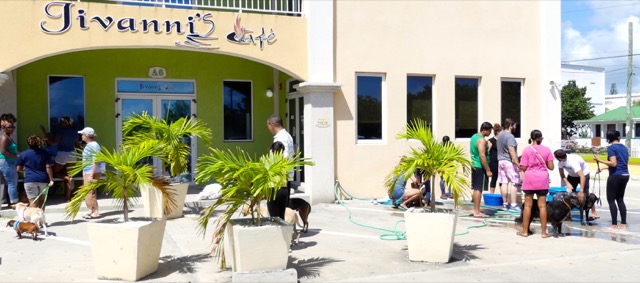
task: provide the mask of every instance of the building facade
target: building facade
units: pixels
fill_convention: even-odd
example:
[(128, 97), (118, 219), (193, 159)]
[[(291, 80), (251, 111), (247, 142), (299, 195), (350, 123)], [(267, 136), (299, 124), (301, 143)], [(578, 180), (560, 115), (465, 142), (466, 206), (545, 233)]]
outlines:
[(590, 98), (590, 101), (593, 107), (594, 115), (600, 115), (607, 111), (608, 105), (605, 105), (605, 97), (607, 97), (605, 82), (605, 68), (570, 64), (562, 64), (562, 81), (564, 86), (570, 81), (575, 81), (577, 86), (581, 88), (586, 87), (586, 97)]
[[(0, 48), (0, 71), (10, 78), (0, 87), (1, 113), (14, 112), (18, 118), (17, 140), (21, 149), (26, 149), (26, 136), (37, 131), (39, 123), (54, 130), (61, 115), (72, 116), (77, 127), (90, 126), (97, 130), (102, 145), (112, 148), (121, 143), (121, 123), (128, 115), (145, 111), (162, 118), (192, 115), (207, 123), (215, 133), (212, 147), (227, 148), (240, 147), (256, 154), (266, 153), (272, 138), (266, 127), (266, 118), (274, 112), (283, 117), (297, 148), (317, 164), (296, 175), (296, 182), (313, 203), (333, 201), (335, 180), (356, 197), (385, 196), (384, 179), (415, 142), (395, 138), (411, 119), (420, 118), (429, 122), (436, 137), (450, 136), (451, 140), (466, 147), (482, 122), (499, 123), (509, 117), (518, 121), (517, 139), (523, 148), (532, 129), (540, 129), (545, 137), (544, 143), (553, 148), (560, 147), (560, 92), (548, 82), (560, 80), (560, 1), (325, 1), (291, 0), (230, 2), (241, 6), (223, 6), (217, 1), (173, 0), (139, 1), (92, 1), (0, 0), (0, 30), (6, 42)], [(209, 149), (204, 144), (193, 144), (192, 164)]]

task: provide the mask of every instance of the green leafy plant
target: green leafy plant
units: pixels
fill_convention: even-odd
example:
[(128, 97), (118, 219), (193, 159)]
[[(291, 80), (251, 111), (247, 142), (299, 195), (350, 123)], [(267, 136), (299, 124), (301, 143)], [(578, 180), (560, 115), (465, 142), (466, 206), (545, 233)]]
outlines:
[(399, 163), (387, 177), (385, 184), (391, 196), (394, 187), (399, 176), (404, 175), (406, 181), (409, 179), (416, 169), (420, 170), (426, 179), (430, 180), (431, 188), (431, 212), (435, 212), (435, 185), (436, 176), (441, 176), (447, 186), (451, 188), (454, 200), (454, 207), (460, 204), (459, 197), (463, 195), (464, 191), (469, 185), (469, 178), (471, 170), (471, 162), (465, 153), (465, 149), (462, 147), (453, 143), (444, 144), (435, 139), (426, 121), (420, 119), (416, 119), (411, 121), (403, 131), (397, 134), (396, 139), (413, 139), (420, 142), (420, 147), (414, 147), (412, 145), (410, 152), (403, 156), (403, 160)]
[[(159, 179), (155, 179), (153, 173), (153, 168), (148, 164), (140, 161), (146, 158), (159, 155), (159, 147), (147, 143), (134, 146), (123, 147), (121, 151), (110, 151), (103, 147), (100, 152), (95, 154), (95, 162), (103, 162), (107, 164), (106, 171), (103, 178), (97, 179), (87, 184), (81, 186), (65, 209), (67, 219), (74, 219), (76, 216), (86, 196), (94, 190), (101, 188), (107, 193), (111, 194), (118, 208), (123, 210), (125, 222), (129, 221), (128, 212), (130, 207), (134, 205), (135, 198), (131, 198), (139, 193), (140, 186), (147, 185), (151, 185), (162, 192), (165, 200), (163, 210), (168, 211), (177, 205), (169, 197), (171, 193), (167, 187), (169, 182)], [(94, 161), (88, 160), (84, 160), (75, 164), (71, 169), (71, 174), (75, 175), (83, 171), (84, 167), (92, 165)]]
[(210, 206), (204, 209), (203, 213), (199, 220), (200, 231), (204, 233), (208, 226), (210, 218), (216, 209), (224, 207), (222, 214), (217, 217), (214, 223), (214, 252), (221, 268), (225, 268), (224, 252), (222, 243), (225, 229), (233, 214), (245, 204), (248, 206), (254, 225), (261, 226), (261, 220), (258, 213), (253, 212), (259, 211), (260, 201), (264, 199), (274, 199), (276, 191), (287, 182), (289, 172), (300, 168), (305, 165), (315, 165), (312, 161), (300, 157), (300, 152), (292, 158), (283, 157), (282, 153), (269, 153), (258, 158), (252, 157), (244, 151), (238, 148), (234, 151), (215, 149), (211, 148), (211, 153), (200, 157), (197, 166), (196, 182), (201, 184), (215, 179), (221, 186), (220, 197)]
[(160, 148), (160, 154), (157, 156), (170, 166), (169, 172), (172, 176), (176, 176), (186, 171), (190, 155), (189, 146), (186, 142), (188, 138), (193, 137), (201, 138), (208, 145), (212, 139), (212, 133), (205, 123), (195, 118), (189, 117), (181, 117), (174, 120), (169, 118), (160, 120), (144, 112), (141, 114), (136, 114), (128, 118), (124, 124), (122, 129), (124, 138), (123, 144), (127, 147), (135, 147), (141, 144), (150, 144)]

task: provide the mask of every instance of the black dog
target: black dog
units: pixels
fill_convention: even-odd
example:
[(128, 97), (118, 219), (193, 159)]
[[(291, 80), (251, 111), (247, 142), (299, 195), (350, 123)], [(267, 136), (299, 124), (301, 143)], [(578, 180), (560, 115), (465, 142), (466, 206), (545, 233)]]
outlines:
[(311, 206), (309, 203), (302, 199), (298, 198), (290, 198), (288, 205), (288, 209), (289, 208), (298, 212), (303, 223), (303, 228), (302, 230), (305, 234), (308, 230), (308, 217), (311, 211)]
[[(594, 193), (589, 193), (586, 197), (585, 201), (581, 202), (580, 211), (580, 221), (581, 225), (585, 226), (586, 225), (590, 225), (589, 214), (590, 211), (599, 199)], [(561, 192), (554, 195), (554, 200), (563, 200), (569, 194), (564, 192)]]
[[(547, 202), (547, 221), (553, 225), (553, 237), (564, 236), (561, 232), (562, 223), (567, 216), (570, 215), (572, 208), (580, 208), (580, 201), (575, 193), (571, 193), (566, 196), (563, 200), (554, 200), (550, 202)], [(531, 217), (529, 221), (529, 228), (528, 233), (529, 235), (533, 234), (530, 228), (530, 224), (535, 217), (539, 219), (540, 215), (539, 207), (534, 203), (531, 209)], [(521, 225), (523, 222), (523, 215), (524, 211), (521, 211), (520, 217), (516, 218), (515, 222)]]

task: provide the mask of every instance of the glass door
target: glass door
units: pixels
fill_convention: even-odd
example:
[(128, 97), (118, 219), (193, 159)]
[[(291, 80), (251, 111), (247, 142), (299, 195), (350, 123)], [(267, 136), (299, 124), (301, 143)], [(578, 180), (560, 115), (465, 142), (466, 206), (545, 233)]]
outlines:
[[(301, 156), (304, 157), (304, 101), (302, 96), (295, 92), (287, 94), (287, 115), (286, 128), (293, 138), (294, 147), (296, 152), (301, 152)], [(304, 190), (303, 184), (305, 180), (304, 166), (300, 171), (296, 171), (294, 178), (293, 185), (299, 189)]]
[[(135, 114), (141, 114), (144, 112), (159, 119), (164, 119), (170, 123), (182, 117), (195, 117), (195, 88), (193, 82), (173, 81), (126, 80), (118, 80), (117, 105), (118, 113), (116, 116), (117, 131), (116, 133), (118, 146), (122, 143), (122, 123)], [(185, 178), (193, 180), (193, 165), (197, 156), (195, 140), (189, 137), (184, 137), (183, 143), (190, 145), (190, 150)], [(155, 172), (162, 172), (161, 174), (168, 176), (169, 167), (163, 164), (159, 159), (147, 160), (155, 168)]]

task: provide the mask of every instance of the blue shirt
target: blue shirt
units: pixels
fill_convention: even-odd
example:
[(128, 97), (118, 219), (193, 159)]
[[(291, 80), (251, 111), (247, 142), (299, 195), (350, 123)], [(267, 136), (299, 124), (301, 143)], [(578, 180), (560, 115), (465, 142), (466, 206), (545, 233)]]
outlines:
[(608, 157), (609, 161), (615, 155), (617, 164), (616, 167), (609, 167), (609, 175), (629, 175), (628, 167), (629, 153), (627, 148), (623, 144), (617, 143), (613, 143), (608, 148)]
[(66, 128), (60, 128), (57, 133), (60, 137), (60, 139), (58, 145), (58, 151), (69, 152), (74, 152), (75, 150), (76, 142), (79, 141), (79, 135), (76, 130), (70, 127)]
[(46, 166), (47, 164), (51, 166), (52, 164), (50, 156), (45, 150), (39, 149), (34, 150), (30, 149), (19, 155), (17, 162), (17, 166), (24, 166), (24, 183), (47, 183), (50, 181), (46, 171)]

